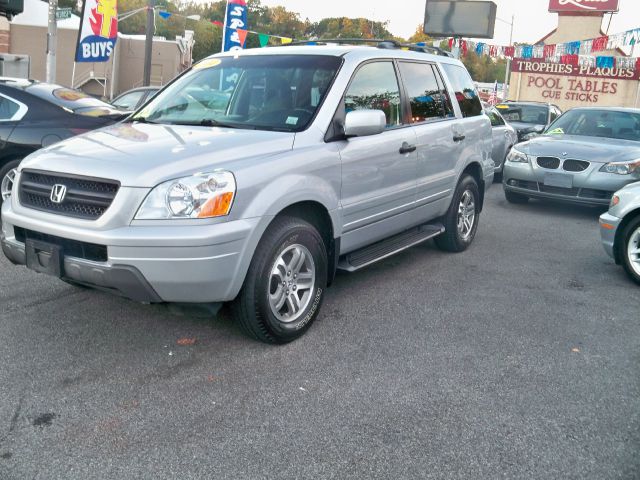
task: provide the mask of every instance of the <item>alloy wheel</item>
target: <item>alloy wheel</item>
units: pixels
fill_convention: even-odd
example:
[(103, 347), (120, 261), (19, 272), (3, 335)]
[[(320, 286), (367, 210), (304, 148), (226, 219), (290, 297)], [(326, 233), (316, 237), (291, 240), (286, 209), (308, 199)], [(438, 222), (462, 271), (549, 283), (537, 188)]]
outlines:
[(461, 197), (458, 210), (457, 225), (459, 234), (462, 240), (467, 240), (472, 234), (476, 216), (475, 203), (475, 199), (473, 193), (469, 190), (465, 190)]

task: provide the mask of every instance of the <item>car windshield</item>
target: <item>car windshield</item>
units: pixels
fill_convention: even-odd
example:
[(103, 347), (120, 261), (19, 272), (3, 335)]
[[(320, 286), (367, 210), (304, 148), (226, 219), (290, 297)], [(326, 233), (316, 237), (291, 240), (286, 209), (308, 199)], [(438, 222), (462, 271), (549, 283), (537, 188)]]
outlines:
[(505, 120), (540, 125), (546, 125), (548, 116), (548, 106), (513, 104), (500, 104), (497, 107)]
[(562, 134), (584, 136), (600, 137), (636, 141), (640, 141), (640, 113), (629, 112), (610, 110), (586, 110), (576, 109), (568, 112), (559, 118), (546, 130), (545, 134)]
[(131, 119), (150, 123), (179, 124), (289, 131), (303, 131), (313, 118), (338, 70), (342, 61), (340, 57), (311, 55), (275, 55), (241, 56), (206, 59), (195, 65), (193, 69), (162, 91), (145, 107), (134, 115)]

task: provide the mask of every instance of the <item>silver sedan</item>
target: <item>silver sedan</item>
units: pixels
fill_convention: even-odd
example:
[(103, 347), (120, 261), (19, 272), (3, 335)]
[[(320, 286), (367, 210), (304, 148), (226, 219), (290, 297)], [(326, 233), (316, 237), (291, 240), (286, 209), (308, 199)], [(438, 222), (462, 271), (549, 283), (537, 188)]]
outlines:
[(603, 246), (605, 250), (617, 263), (622, 265), (631, 279), (640, 285), (640, 181), (626, 187), (615, 193), (612, 198), (609, 211), (600, 216), (600, 228)]
[(610, 108), (577, 108), (567, 112), (550, 125), (543, 135), (515, 146), (508, 155), (503, 172), (503, 183), (506, 199), (513, 203), (525, 203), (530, 197), (547, 198), (591, 205), (608, 205), (614, 192), (628, 184), (640, 180), (640, 109)]
[(516, 130), (508, 123), (495, 107), (485, 107), (485, 114), (490, 118), (492, 127), (492, 140), (493, 144), (492, 151), (492, 158), (495, 164), (495, 172), (494, 181), (501, 181), (504, 163), (507, 155), (511, 149), (518, 141)]

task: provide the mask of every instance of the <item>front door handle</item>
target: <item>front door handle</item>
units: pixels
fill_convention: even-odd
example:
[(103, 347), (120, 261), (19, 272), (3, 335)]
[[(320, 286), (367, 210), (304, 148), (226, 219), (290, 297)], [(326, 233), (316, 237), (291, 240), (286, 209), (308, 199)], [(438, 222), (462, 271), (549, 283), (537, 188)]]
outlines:
[(414, 145), (412, 145), (404, 141), (399, 151), (400, 154), (404, 154), (413, 152), (418, 148)]
[(467, 137), (464, 135), (457, 135), (453, 136), (453, 142), (458, 142), (462, 141)]

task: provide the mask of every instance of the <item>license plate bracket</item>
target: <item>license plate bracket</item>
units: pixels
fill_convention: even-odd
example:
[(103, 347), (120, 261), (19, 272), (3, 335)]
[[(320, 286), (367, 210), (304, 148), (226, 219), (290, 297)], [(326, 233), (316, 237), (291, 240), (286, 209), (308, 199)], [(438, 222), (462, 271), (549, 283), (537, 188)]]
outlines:
[(544, 177), (544, 185), (552, 187), (566, 188), (569, 189), (573, 188), (573, 175), (560, 173), (549, 172), (545, 172)]
[(25, 245), (26, 263), (27, 268), (37, 272), (53, 276), (60, 278), (63, 273), (63, 252), (61, 246), (32, 239), (26, 239)]

